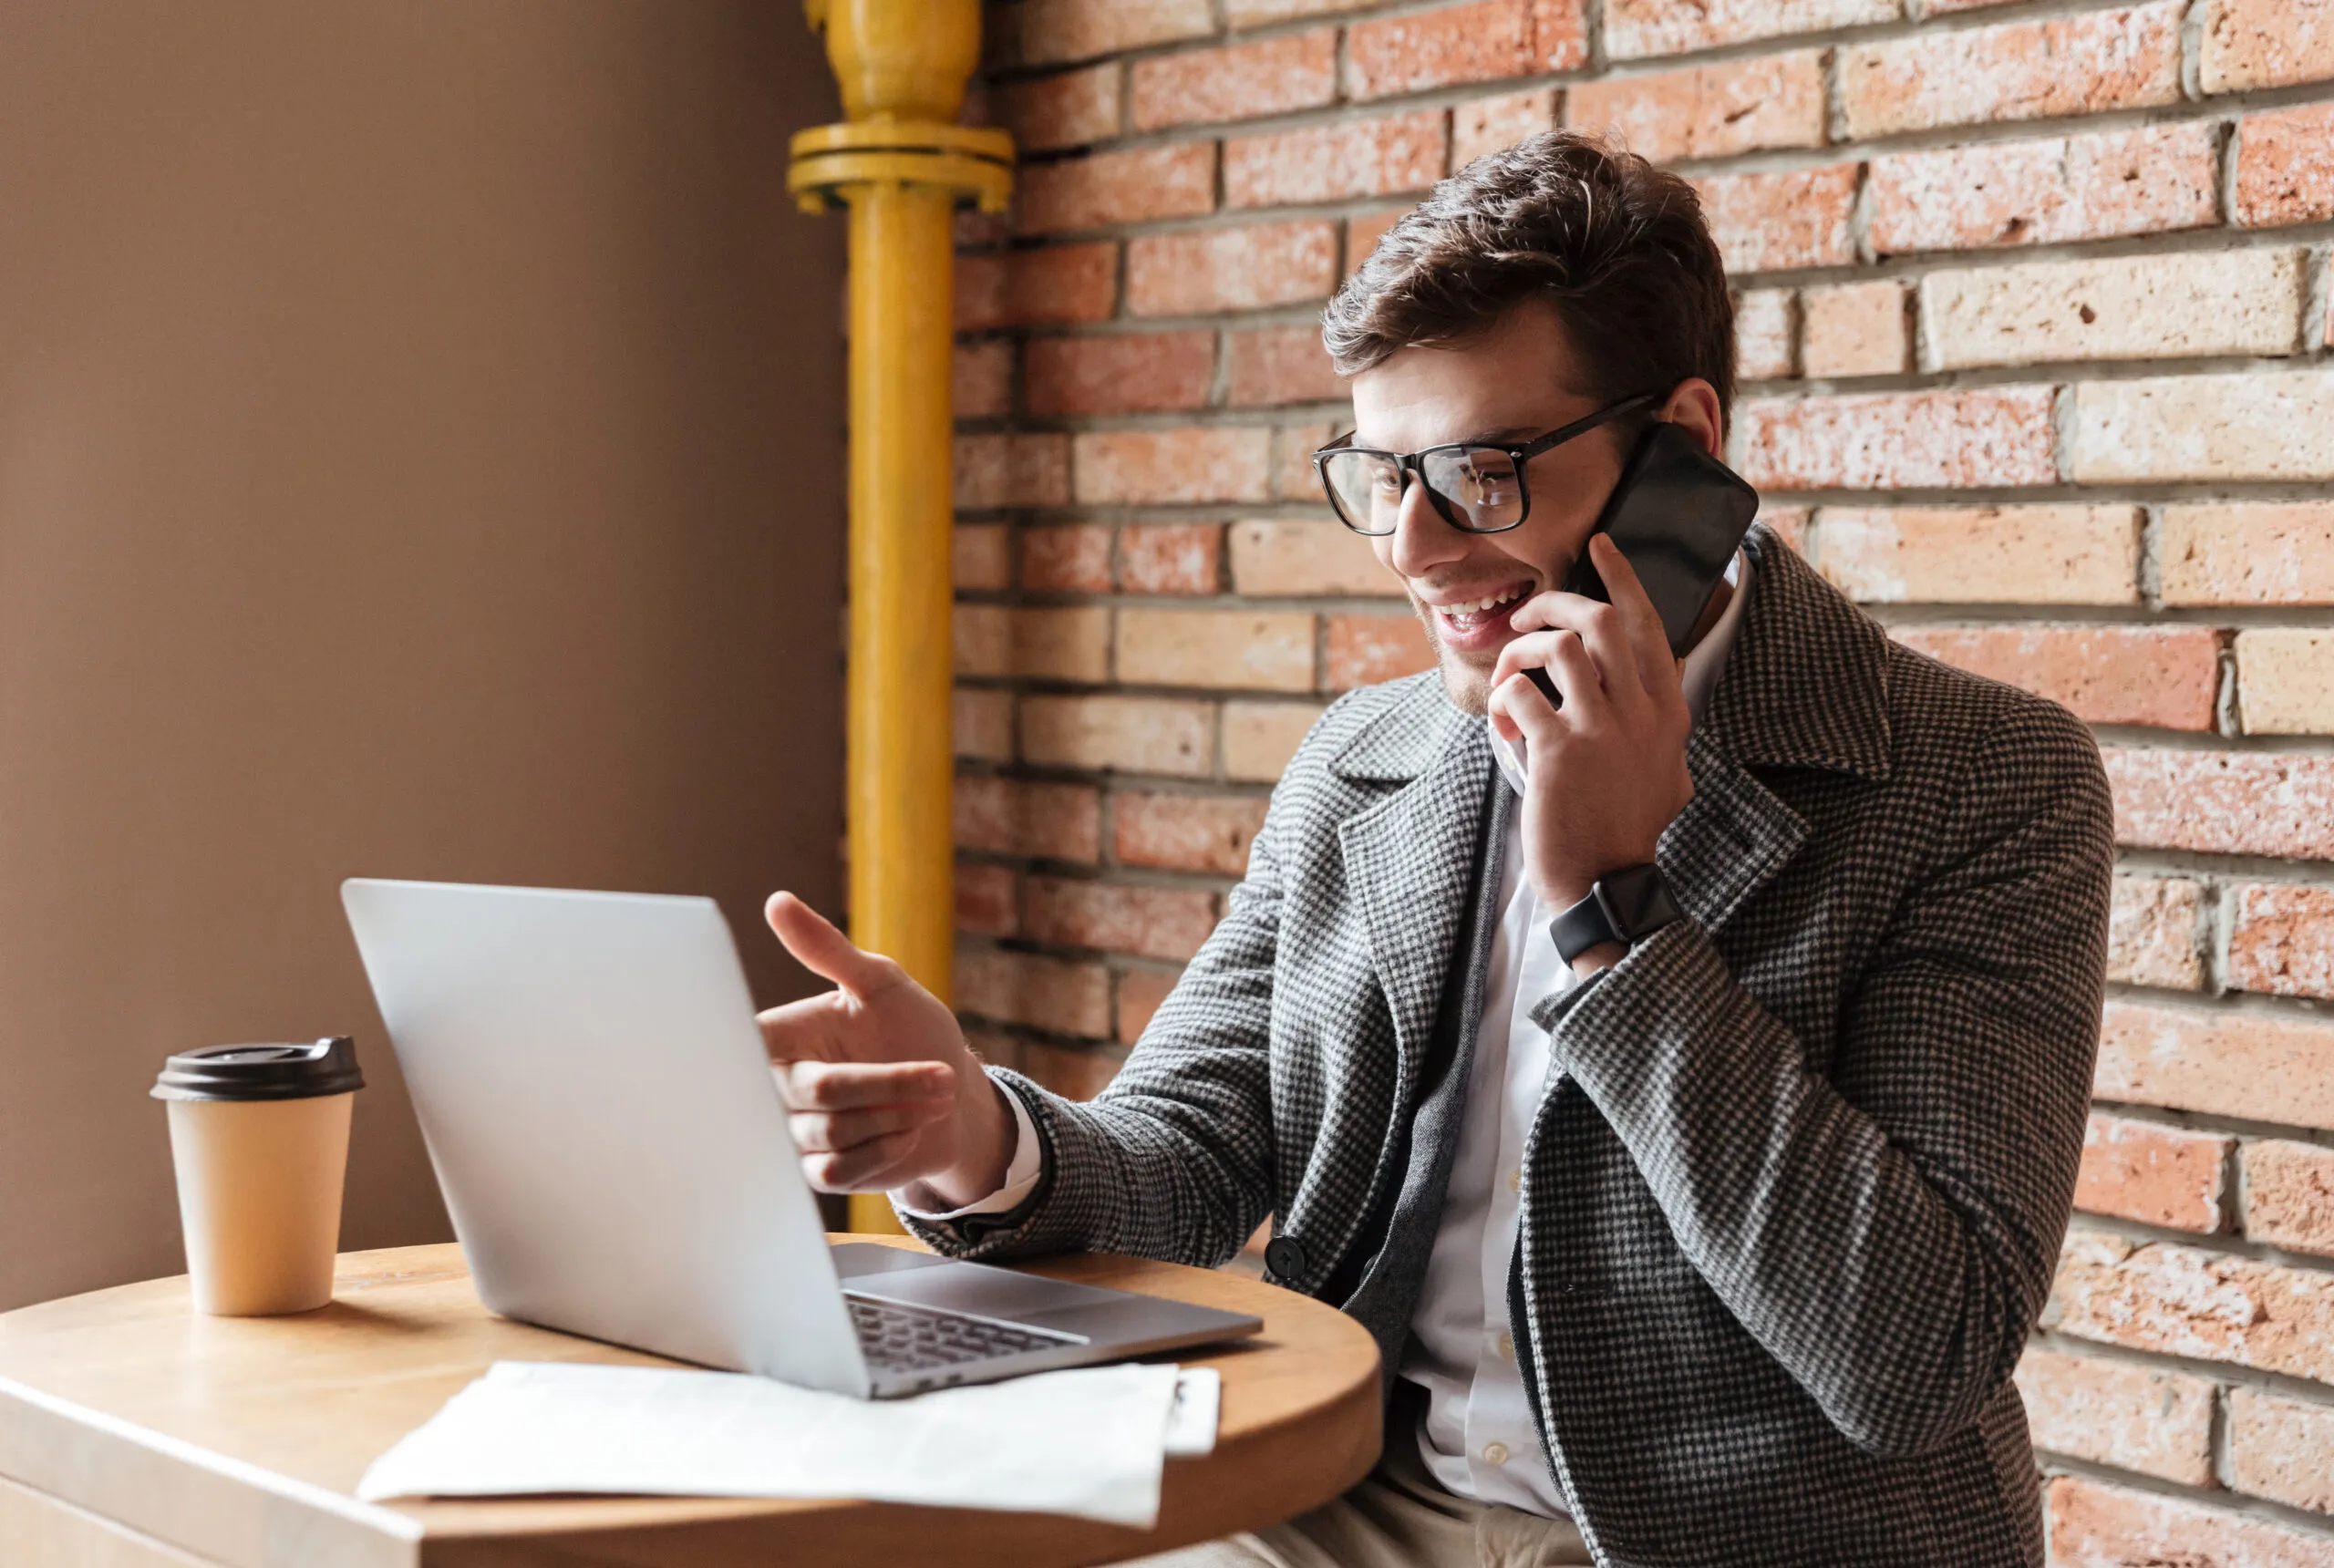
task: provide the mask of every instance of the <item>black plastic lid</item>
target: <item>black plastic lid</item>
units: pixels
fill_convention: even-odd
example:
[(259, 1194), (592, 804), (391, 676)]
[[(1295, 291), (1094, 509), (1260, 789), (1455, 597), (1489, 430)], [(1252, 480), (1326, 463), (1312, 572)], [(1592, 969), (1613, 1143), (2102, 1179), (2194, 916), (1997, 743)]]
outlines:
[(352, 1037), (335, 1037), (309, 1044), (240, 1044), (203, 1047), (170, 1056), (151, 1092), (152, 1097), (164, 1099), (248, 1101), (315, 1098), (353, 1091), (364, 1087)]

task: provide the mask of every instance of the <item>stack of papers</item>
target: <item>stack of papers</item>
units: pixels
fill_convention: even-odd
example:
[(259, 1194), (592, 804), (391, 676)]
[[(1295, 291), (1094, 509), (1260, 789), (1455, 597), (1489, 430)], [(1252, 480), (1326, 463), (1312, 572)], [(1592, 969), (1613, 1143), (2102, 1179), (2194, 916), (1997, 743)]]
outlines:
[(1213, 1450), (1221, 1388), (1214, 1370), (1128, 1365), (1064, 1370), (895, 1400), (865, 1401), (744, 1375), (689, 1370), (500, 1361), (372, 1465), (356, 1488), (359, 1499), (576, 1493), (861, 1499), (955, 1507), (1060, 1513), (1145, 1529), (1156, 1524), (1164, 1456)]

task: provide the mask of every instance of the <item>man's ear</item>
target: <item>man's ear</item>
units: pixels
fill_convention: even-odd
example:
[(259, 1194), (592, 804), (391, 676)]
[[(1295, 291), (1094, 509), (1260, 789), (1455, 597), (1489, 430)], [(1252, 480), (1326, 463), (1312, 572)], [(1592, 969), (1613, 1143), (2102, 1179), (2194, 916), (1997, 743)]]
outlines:
[(1662, 419), (1678, 425), (1690, 433), (1709, 455), (1723, 461), (1724, 428), (1718, 396), (1710, 382), (1692, 377), (1675, 387), (1659, 413)]

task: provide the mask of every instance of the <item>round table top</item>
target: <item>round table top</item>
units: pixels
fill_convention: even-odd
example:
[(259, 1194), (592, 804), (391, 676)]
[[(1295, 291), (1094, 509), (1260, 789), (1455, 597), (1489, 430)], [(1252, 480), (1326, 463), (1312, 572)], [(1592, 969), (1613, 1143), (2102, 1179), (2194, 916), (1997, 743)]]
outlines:
[[(343, 1254), (331, 1306), (284, 1318), (215, 1318), (191, 1312), (185, 1277), (150, 1281), (26, 1307), (0, 1316), (0, 1476), (167, 1543), (198, 1562), (247, 1568), (304, 1568), (322, 1561), (370, 1565), (591, 1563), (682, 1568), (730, 1563), (1069, 1565), (1116, 1561), (1275, 1522), (1325, 1501), (1365, 1475), (1378, 1455), (1382, 1416), (1375, 1342), (1353, 1319), (1320, 1303), (1235, 1274), (1118, 1257), (1078, 1254), (1025, 1265), (1038, 1274), (1258, 1315), (1264, 1332), (1242, 1342), (1179, 1354), (1182, 1365), (1217, 1367), (1224, 1384), (1218, 1440), (1213, 1455), (1166, 1460), (1159, 1527), (1147, 1532), (1062, 1516), (927, 1508), (851, 1501), (604, 1498), (356, 1502), (353, 1489), (368, 1464), (498, 1358), (671, 1366), (662, 1358), (493, 1316), (477, 1300), (459, 1246), (442, 1244)], [(915, 1246), (904, 1237), (834, 1237)]]

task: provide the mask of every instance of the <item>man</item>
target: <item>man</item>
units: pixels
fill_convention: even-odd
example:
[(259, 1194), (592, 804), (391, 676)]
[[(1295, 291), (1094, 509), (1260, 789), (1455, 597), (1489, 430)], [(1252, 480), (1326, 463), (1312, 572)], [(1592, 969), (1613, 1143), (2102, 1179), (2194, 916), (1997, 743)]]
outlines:
[[(2102, 983), (2112, 809), (2093, 744), (2059, 707), (1902, 650), (1762, 527), (1678, 661), (1626, 561), (1591, 529), (1634, 441), (1657, 418), (1720, 452), (1732, 387), (1732, 322), (1721, 264), (1686, 184), (1592, 139), (1545, 134), (1468, 167), (1396, 226), (1327, 312), (1327, 344), (1354, 388), (1357, 447), (1400, 455), (1476, 442), (1462, 460), (1323, 459), (1334, 500), (1403, 582), (1438, 653), (1438, 672), (1351, 693), (1324, 715), (1288, 769), (1227, 913), (1105, 1094), (1081, 1106), (974, 1061), (946, 1009), (782, 893), (769, 918), (791, 951), (842, 989), (765, 1016), (811, 1179), (833, 1190), (886, 1189), (934, 1246), (985, 1259), (1079, 1248), (1220, 1264), (1272, 1212), (1271, 1276), (1345, 1308), (1378, 1336), (1389, 1380), (1386, 1458), (1372, 1479), (1315, 1515), (1186, 1560), (1296, 1564), (2040, 1564), (2038, 1483), (2011, 1371), (2047, 1291), (2079, 1159)], [(1637, 929), (1583, 948), (1579, 923), (1599, 884), (1650, 895)], [(1609, 606), (1556, 591), (1585, 548), (1611, 593)], [(1495, 452), (1540, 445), (1514, 483)], [(1564, 698), (1553, 707), (1522, 672), (1544, 668)]]

